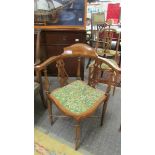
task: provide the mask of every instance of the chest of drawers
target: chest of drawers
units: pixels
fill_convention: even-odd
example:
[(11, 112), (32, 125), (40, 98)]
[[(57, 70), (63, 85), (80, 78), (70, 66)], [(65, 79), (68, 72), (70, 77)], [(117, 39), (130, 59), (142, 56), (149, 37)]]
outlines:
[[(53, 30), (42, 30), (41, 35), (41, 56), (41, 60), (45, 60), (50, 57), (53, 56), (61, 54), (63, 51), (64, 47), (77, 43), (86, 43), (86, 31), (84, 30), (69, 30), (59, 29), (55, 29)], [(73, 59), (74, 60), (67, 60), (65, 63), (66, 66), (65, 67), (69, 76), (76, 76), (76, 73), (74, 67), (77, 66), (77, 60)], [(57, 75), (57, 70), (55, 66), (56, 65), (51, 65), (48, 70), (49, 70), (48, 74), (51, 76), (53, 76)], [(81, 63), (81, 76), (83, 80), (84, 74), (84, 60), (82, 60)]]

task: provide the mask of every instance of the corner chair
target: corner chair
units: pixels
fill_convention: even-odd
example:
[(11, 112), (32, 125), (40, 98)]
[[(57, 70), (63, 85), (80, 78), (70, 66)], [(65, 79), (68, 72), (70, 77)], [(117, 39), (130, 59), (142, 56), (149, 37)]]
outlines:
[[(51, 57), (47, 60), (34, 68), (38, 71), (44, 71), (45, 85), (46, 93), (48, 100), (48, 114), (50, 123), (52, 124), (54, 119), (52, 109), (52, 105), (55, 104), (56, 106), (65, 116), (70, 117), (76, 121), (75, 130), (75, 149), (77, 150), (80, 144), (80, 124), (82, 120), (92, 116), (99, 106), (102, 105), (102, 112), (99, 117), (100, 117), (100, 125), (103, 126), (103, 121), (107, 106), (109, 97), (109, 94), (111, 87), (112, 78), (110, 77), (106, 86), (106, 90), (104, 91), (97, 88), (96, 87), (98, 83), (104, 83), (103, 79), (100, 78), (101, 64), (105, 63), (107, 65), (117, 74), (121, 72), (120, 68), (111, 63), (108, 59), (100, 57), (96, 54), (95, 49), (86, 44), (78, 43), (64, 48), (64, 52), (60, 55)], [(80, 58), (90, 58), (95, 61), (93, 70), (89, 73), (88, 78), (88, 82), (82, 81), (80, 77)], [(55, 89), (50, 92), (50, 85), (47, 73), (47, 68), (51, 63), (55, 63), (58, 70), (58, 80), (60, 84), (60, 88)], [(77, 73), (77, 77), (75, 81), (69, 83), (69, 76), (65, 69), (65, 65), (64, 60), (69, 58), (77, 58), (77, 66), (73, 66)]]
[[(106, 58), (112, 63), (116, 66), (119, 67), (120, 61), (120, 53), (119, 49), (120, 41), (120, 35), (122, 35), (115, 30), (115, 29), (110, 28), (110, 25), (108, 28), (104, 28), (98, 31), (97, 32), (97, 37), (95, 49), (97, 54), (102, 57)], [(104, 63), (101, 65), (102, 71), (101, 75), (102, 77), (104, 73), (107, 74), (111, 74), (110, 72), (116, 73), (114, 72), (113, 72), (109, 66)], [(113, 74), (113, 83), (112, 81), (113, 89), (113, 96), (115, 92), (115, 88), (117, 84), (118, 78), (120, 75)], [(116, 48), (112, 49), (112, 42), (115, 35), (115, 40), (116, 42), (115, 47)], [(94, 61), (92, 62), (91, 62), (89, 66), (89, 70), (90, 70), (94, 67), (93, 66)]]

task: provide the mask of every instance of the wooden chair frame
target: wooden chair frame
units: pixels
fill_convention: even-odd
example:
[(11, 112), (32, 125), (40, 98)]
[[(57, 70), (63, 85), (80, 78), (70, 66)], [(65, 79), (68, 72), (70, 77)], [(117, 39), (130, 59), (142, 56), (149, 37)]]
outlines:
[[(34, 32), (35, 35), (37, 35), (36, 38), (36, 43), (35, 58), (34, 67), (40, 64), (41, 62), (40, 58), (41, 58), (40, 44), (41, 34), (41, 29), (36, 29)], [(36, 72), (36, 77), (35, 82), (39, 83), (40, 86), (39, 91), (41, 97), (42, 103), (43, 101), (43, 105), (46, 109), (47, 107), (47, 105), (45, 97), (44, 98), (43, 85), (41, 75), (41, 73), (40, 72)]]
[(75, 130), (76, 137), (75, 138), (75, 148), (76, 150), (79, 146), (80, 142), (80, 121), (84, 119), (91, 116), (102, 103), (102, 108), (101, 121), (100, 125), (102, 126), (103, 125), (103, 121), (106, 110), (109, 97), (109, 93), (111, 88), (111, 83), (112, 79), (110, 78), (105, 92), (103, 92), (103, 96), (99, 100), (95, 102), (91, 108), (85, 112), (79, 113), (81, 114), (76, 114), (65, 109), (55, 97), (51, 95), (51, 93), (49, 89), (50, 87), (47, 72), (47, 66), (48, 66), (52, 63), (56, 63), (58, 70), (58, 79), (61, 87), (62, 87), (68, 84), (68, 75), (65, 69), (64, 63), (63, 59), (64, 60), (68, 58), (73, 58), (77, 57), (77, 79), (80, 79), (80, 58), (91, 58), (95, 60), (94, 68), (90, 73), (88, 76), (88, 85), (94, 88), (95, 88), (96, 84), (99, 83), (104, 83), (103, 79), (100, 78), (101, 64), (104, 63), (111, 67), (113, 71), (117, 74), (121, 72), (120, 68), (112, 64), (108, 59), (100, 57), (96, 54), (95, 49), (85, 44), (79, 43), (78, 43), (71, 46), (66, 47), (61, 55), (51, 57), (47, 60), (41, 64), (35, 67), (37, 72), (39, 72), (43, 71), (44, 73), (46, 94), (48, 99), (48, 110), (50, 123), (53, 123), (52, 104), (54, 103), (59, 110), (66, 116), (68, 116), (72, 118), (76, 121)]
[[(91, 29), (91, 33), (89, 37), (88, 42), (92, 48), (93, 47), (96, 48), (98, 37), (98, 32), (106, 28), (110, 28), (111, 24), (106, 22), (104, 21), (106, 20), (100, 21), (101, 20), (97, 21), (97, 20), (93, 23), (94, 18), (97, 16), (98, 18), (98, 15), (100, 20), (101, 16), (104, 16), (104, 13), (95, 13), (97, 14), (92, 14), (92, 22)], [(89, 65), (91, 61), (91, 60), (90, 58), (87, 65), (87, 69)], [(96, 29), (94, 28), (96, 25)]]
[[(101, 56), (107, 58), (109, 57), (107, 55), (106, 57), (106, 52), (109, 50), (111, 50), (112, 44), (112, 42), (114, 34), (117, 34), (117, 31), (114, 29), (110, 28), (110, 25), (108, 28), (104, 28), (104, 26), (101, 30), (97, 31), (97, 39), (95, 48), (96, 50), (96, 52), (99, 47), (103, 48), (105, 54)], [(118, 36), (116, 40), (116, 44), (115, 49), (116, 53), (114, 57), (114, 59), (118, 65), (120, 64), (119, 59), (120, 54), (119, 50), (120, 38), (121, 34), (119, 33), (118, 32)], [(113, 85), (114, 85), (113, 94), (114, 96), (116, 84), (117, 78), (118, 77), (114, 75), (113, 78), (114, 79), (113, 82), (114, 80)], [(111, 72), (111, 69), (107, 69), (105, 70)], [(105, 71), (104, 69), (103, 71)], [(103, 72), (102, 73), (103, 75)]]

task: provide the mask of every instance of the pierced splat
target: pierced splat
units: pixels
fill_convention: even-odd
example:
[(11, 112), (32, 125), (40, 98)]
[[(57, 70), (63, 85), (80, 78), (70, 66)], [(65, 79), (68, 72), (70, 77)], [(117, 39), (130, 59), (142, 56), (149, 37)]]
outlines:
[(113, 34), (114, 32), (109, 30), (108, 31), (104, 31), (104, 32), (103, 36), (104, 34), (103, 41), (103, 47), (105, 50), (106, 53), (106, 49), (107, 50), (111, 49), (111, 46)]
[(89, 75), (88, 79), (89, 77), (88, 83), (90, 86), (95, 87), (95, 86), (98, 82), (99, 81), (99, 77), (101, 74), (101, 68), (102, 62), (100, 62), (100, 61), (96, 59), (95, 62), (92, 67), (89, 67)]
[(111, 86), (113, 82), (116, 77), (116, 72), (111, 69), (112, 70), (108, 72), (108, 78), (104, 79), (101, 77), (101, 73), (104, 71), (101, 66), (103, 65), (103, 62), (97, 59), (96, 58), (95, 62), (92, 67), (89, 67), (89, 79), (88, 84), (93, 87), (95, 87), (97, 83), (107, 83), (106, 93), (108, 94), (110, 92), (111, 88)]
[(77, 71), (77, 80), (81, 80), (80, 72), (81, 62), (81, 58), (79, 56), (77, 62), (78, 60), (78, 64), (77, 68), (78, 66)]
[(64, 66), (65, 66), (64, 63), (65, 62), (61, 59), (56, 62), (56, 66), (58, 70), (58, 79), (61, 86), (66, 86), (64, 85), (68, 84), (68, 80), (67, 82), (68, 78), (68, 75)]

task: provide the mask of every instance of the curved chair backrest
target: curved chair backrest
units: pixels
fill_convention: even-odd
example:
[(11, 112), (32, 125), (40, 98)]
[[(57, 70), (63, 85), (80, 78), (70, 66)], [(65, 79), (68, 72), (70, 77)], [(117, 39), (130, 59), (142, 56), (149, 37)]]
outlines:
[(96, 51), (99, 48), (105, 49), (104, 50), (103, 54), (104, 53), (108, 53), (112, 48), (113, 46), (113, 50), (117, 52), (116, 53), (114, 57), (114, 58), (116, 62), (119, 60), (117, 60), (119, 56), (119, 52), (120, 38), (121, 35), (119, 31), (118, 33), (117, 30), (109, 27), (110, 28), (104, 28), (101, 30), (97, 31), (97, 39), (95, 47)]
[(99, 47), (99, 43), (101, 43), (102, 48), (106, 50), (107, 50), (111, 49), (112, 41), (112, 40), (114, 36), (115, 33), (116, 35), (117, 31), (115, 29), (109, 28), (103, 28), (103, 29), (97, 32), (97, 40), (96, 47), (94, 48), (98, 48)]

